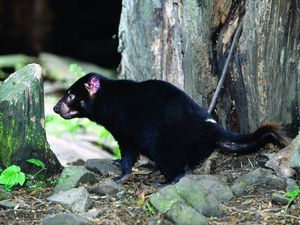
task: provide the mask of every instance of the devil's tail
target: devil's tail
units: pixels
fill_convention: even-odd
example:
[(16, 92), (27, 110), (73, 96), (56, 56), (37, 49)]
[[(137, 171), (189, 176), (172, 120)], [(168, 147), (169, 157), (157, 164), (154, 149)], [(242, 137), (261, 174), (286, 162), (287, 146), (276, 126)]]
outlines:
[(217, 146), (222, 153), (229, 153), (246, 154), (257, 151), (262, 147), (269, 143), (272, 143), (281, 147), (286, 147), (286, 142), (284, 134), (281, 131), (279, 126), (274, 124), (267, 124), (258, 128), (254, 133), (248, 134), (241, 134), (224, 130), (221, 135), (221, 140), (217, 144)]

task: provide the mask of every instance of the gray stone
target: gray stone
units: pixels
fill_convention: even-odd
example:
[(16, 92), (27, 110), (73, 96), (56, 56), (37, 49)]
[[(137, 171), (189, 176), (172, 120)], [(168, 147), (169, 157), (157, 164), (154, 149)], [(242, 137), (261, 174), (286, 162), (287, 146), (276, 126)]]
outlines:
[(0, 202), (0, 208), (6, 208), (4, 209), (9, 208), (13, 208), (17, 206), (18, 204), (12, 201), (8, 200), (3, 200), (1, 201)]
[(284, 180), (279, 178), (272, 174), (272, 171), (268, 169), (264, 169), (260, 168), (253, 171), (242, 176), (234, 181), (232, 187), (231, 185), (231, 189), (236, 196), (242, 196), (246, 191), (246, 190), (249, 186), (258, 185), (267, 185), (273, 188), (282, 189), (286, 188), (286, 184)]
[(287, 178), (286, 181), (287, 185), (286, 188), (286, 192), (290, 192), (296, 189), (299, 185), (296, 180), (290, 179), (292, 178)]
[(297, 171), (300, 171), (300, 135), (298, 135), (289, 145), (281, 150), (277, 153), (269, 154), (265, 154), (269, 159), (270, 160), (266, 162), (266, 167), (268, 167), (272, 169), (277, 175), (278, 176), (282, 178), (291, 178), (298, 175), (296, 175)]
[(114, 195), (121, 191), (123, 188), (123, 186), (122, 185), (117, 183), (113, 180), (109, 178), (107, 179), (106, 179), (100, 183), (97, 184), (89, 189), (89, 192), (92, 193), (99, 195)]
[(250, 204), (254, 203), (253, 202), (253, 199), (248, 199), (244, 201), (243, 201), (241, 205), (241, 208), (246, 209), (248, 209)]
[(150, 202), (158, 211), (162, 213), (166, 213), (172, 206), (175, 202), (180, 202), (184, 203), (184, 201), (179, 195), (176, 189), (175, 185), (169, 185), (165, 187), (160, 189), (160, 190), (150, 197)]
[(173, 225), (175, 224), (171, 221), (166, 220), (162, 220), (154, 219), (156, 220), (151, 220), (146, 224), (149, 225)]
[(62, 191), (51, 196), (46, 199), (49, 201), (54, 202), (60, 204), (67, 209), (71, 210), (73, 212), (85, 212), (92, 206), (92, 202), (90, 198), (90, 196), (87, 190), (83, 187), (78, 187), (80, 188), (74, 188), (70, 190), (66, 191)]
[(87, 219), (81, 216), (75, 214), (69, 213), (57, 213), (59, 214), (51, 215), (50, 215), (44, 218), (40, 223), (40, 225), (80, 225), (92, 225), (92, 223)]
[(12, 194), (11, 193), (4, 190), (0, 187), (0, 200), (8, 199), (12, 198)]
[(233, 198), (233, 194), (229, 187), (218, 178), (218, 177), (210, 175), (190, 175), (184, 177), (177, 183), (173, 185), (169, 185), (161, 189), (156, 193), (150, 197), (150, 202), (159, 212), (164, 213), (177, 224), (209, 224), (204, 216), (220, 216), (224, 213), (220, 210), (219, 205), (222, 202), (228, 201)]
[(222, 182), (218, 177), (210, 175), (205, 175), (197, 176), (193, 175), (184, 177), (176, 184), (175, 184), (177, 191), (182, 198), (198, 212), (206, 216), (220, 216), (223, 214), (219, 207), (219, 203), (228, 201), (233, 198), (233, 194), (229, 187)]
[[(62, 165), (66, 167), (71, 166), (70, 164), (73, 162), (82, 160), (85, 162), (80, 166), (84, 166), (86, 160), (94, 158), (108, 159), (113, 157), (110, 154), (91, 142), (98, 142), (98, 136), (95, 134), (88, 134), (70, 133), (64, 132), (58, 138), (55, 134), (47, 133), (47, 139), (50, 145), (53, 152), (57, 154)], [(53, 104), (47, 105), (48, 111), (53, 111)]]
[(176, 184), (178, 185), (182, 185), (183, 183), (187, 186), (189, 182), (201, 185), (204, 188), (208, 190), (213, 193), (218, 202), (225, 202), (230, 200), (233, 198), (233, 194), (227, 184), (222, 181), (219, 177), (211, 175), (201, 175), (199, 176), (195, 175), (191, 175), (183, 178)]
[(100, 214), (101, 216), (101, 212), (99, 210), (95, 209), (92, 209), (87, 212), (82, 214), (82, 216), (86, 217), (87, 218), (95, 218), (99, 216)]
[(209, 222), (208, 222), (206, 217), (201, 214), (191, 207), (185, 204), (182, 204), (181, 202), (177, 202), (173, 204), (172, 207), (166, 214), (169, 217), (177, 224), (192, 225), (209, 225)]
[(64, 168), (64, 169), (60, 176), (59, 181), (55, 187), (54, 190), (56, 193), (60, 191), (66, 191), (78, 186), (80, 184), (93, 184), (98, 181), (97, 180), (94, 174), (82, 166), (72, 166)]
[(279, 193), (273, 193), (271, 199), (272, 203), (283, 205), (287, 205), (289, 203), (290, 199), (287, 197)]
[(120, 173), (120, 168), (115, 164), (113, 160), (107, 159), (88, 159), (85, 164), (85, 168), (94, 172), (101, 175), (101, 176), (116, 175)]
[(290, 157), (289, 162), (292, 168), (297, 169), (295, 170), (300, 171), (300, 134), (297, 135), (297, 136), (292, 142), (289, 146), (290, 146), (292, 152)]
[(224, 170), (221, 174), (222, 175), (222, 179), (225, 183), (226, 182), (230, 183), (234, 180), (232, 172), (228, 170)]

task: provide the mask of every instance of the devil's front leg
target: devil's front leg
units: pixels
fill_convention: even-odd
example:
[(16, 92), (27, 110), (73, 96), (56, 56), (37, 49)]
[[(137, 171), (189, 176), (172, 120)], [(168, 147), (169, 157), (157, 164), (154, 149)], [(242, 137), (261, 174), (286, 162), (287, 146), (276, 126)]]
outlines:
[(137, 159), (137, 154), (134, 148), (133, 147), (125, 146), (120, 146), (121, 152), (121, 158), (120, 163), (121, 171), (121, 175), (115, 178), (115, 179), (118, 183), (122, 183), (126, 181), (131, 173), (132, 167), (136, 161)]

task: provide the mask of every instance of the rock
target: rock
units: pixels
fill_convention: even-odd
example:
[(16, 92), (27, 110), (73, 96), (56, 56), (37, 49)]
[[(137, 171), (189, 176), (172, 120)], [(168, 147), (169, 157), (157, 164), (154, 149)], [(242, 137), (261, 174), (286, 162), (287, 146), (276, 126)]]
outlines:
[(219, 209), (219, 203), (228, 201), (233, 198), (233, 194), (229, 187), (222, 181), (218, 177), (210, 175), (202, 175), (200, 176), (188, 176), (184, 177), (175, 185), (178, 193), (186, 201), (198, 212), (206, 216), (220, 216), (224, 213)]
[(84, 184), (88, 183), (89, 184), (93, 184), (97, 182), (97, 180), (94, 174), (82, 166), (72, 166), (70, 167), (66, 167), (61, 174), (58, 182), (54, 189), (55, 194), (56, 193), (60, 191), (66, 191), (78, 186), (80, 184)]
[(85, 162), (84, 160), (80, 159), (77, 160), (69, 163), (68, 162), (68, 166), (84, 166)]
[(61, 204), (61, 205), (67, 209), (71, 210), (73, 212), (85, 212), (92, 206), (92, 202), (90, 198), (90, 196), (87, 190), (83, 187), (78, 187), (80, 188), (74, 188), (70, 190), (57, 193), (47, 198), (47, 200), (53, 202)]
[(279, 193), (273, 193), (271, 199), (272, 203), (283, 205), (287, 205), (289, 203), (290, 199), (287, 197)]
[(296, 180), (290, 179), (292, 178), (287, 178), (286, 181), (287, 185), (286, 188), (286, 192), (290, 192), (296, 189), (299, 185)]
[(101, 213), (99, 210), (95, 209), (92, 209), (87, 212), (82, 214), (82, 216), (86, 217), (87, 218), (92, 218), (90, 219), (95, 218), (97, 217), (102, 214)]
[(117, 183), (113, 180), (109, 178), (107, 179), (106, 179), (102, 182), (97, 184), (89, 189), (89, 192), (92, 193), (99, 195), (114, 195), (121, 191), (123, 189), (122, 185), (121, 185)]
[(0, 200), (3, 200), (12, 198), (12, 194), (11, 193), (4, 190), (0, 187)]
[(11, 208), (15, 208), (18, 204), (12, 201), (8, 200), (4, 200), (0, 201), (0, 208), (5, 208), (3, 209)]
[(176, 189), (175, 185), (169, 185), (165, 187), (160, 189), (160, 190), (150, 197), (150, 202), (158, 211), (162, 213), (166, 213), (172, 206), (175, 202), (182, 202), (184, 205), (184, 201), (179, 195), (179, 194)]
[(244, 201), (243, 201), (241, 205), (241, 208), (246, 209), (250, 208), (249, 207), (249, 204), (250, 206), (253, 202), (253, 199), (248, 199)]
[(266, 167), (268, 167), (274, 170), (274, 171), (277, 175), (278, 176), (282, 178), (291, 178), (295, 175), (297, 171), (300, 171), (300, 135), (298, 135), (289, 145), (281, 150), (277, 153), (273, 154), (265, 154), (269, 159), (266, 164)]
[(120, 170), (119, 166), (116, 165), (113, 160), (107, 159), (88, 159), (85, 164), (85, 168), (103, 176), (114, 175), (120, 174)]
[(51, 150), (47, 141), (44, 126), (44, 106), (43, 83), (41, 68), (38, 64), (31, 64), (14, 73), (7, 78), (1, 86), (0, 93), (0, 151), (0, 161), (3, 167), (7, 167), (13, 164), (17, 164), (24, 169), (28, 166), (26, 159), (36, 158), (43, 161), (47, 169), (47, 173), (51, 174), (60, 172), (61, 168), (60, 164), (55, 155)]
[(81, 216), (75, 214), (69, 213), (57, 213), (59, 214), (51, 215), (50, 215), (44, 218), (40, 223), (40, 225), (80, 225), (92, 225), (92, 223), (87, 219)]
[[(89, 159), (98, 158), (96, 159), (105, 158), (112, 158), (111, 155), (94, 144), (89, 140), (84, 139), (83, 136), (87, 136), (87, 134), (83, 135), (77, 134), (69, 134), (65, 133), (59, 136), (61, 137), (56, 137), (55, 135), (47, 134), (48, 141), (53, 151), (57, 156), (63, 166), (68, 166), (69, 163), (77, 161), (81, 159), (85, 161)], [(84, 161), (83, 166), (86, 163)], [(52, 106), (50, 110), (54, 107)]]
[(166, 220), (160, 220), (154, 219), (156, 220), (151, 220), (146, 224), (149, 225), (174, 225), (174, 223), (170, 221)]
[(192, 225), (207, 225), (211, 224), (207, 221), (207, 218), (200, 213), (199, 214), (196, 210), (189, 206), (180, 202), (177, 202), (173, 204), (171, 208), (166, 214), (169, 217), (177, 224)]
[(177, 183), (173, 185), (169, 185), (161, 189), (150, 198), (150, 202), (159, 212), (164, 213), (177, 224), (209, 224), (204, 216), (220, 216), (224, 213), (220, 210), (219, 205), (222, 202), (229, 201), (233, 196), (233, 194), (229, 187), (217, 177), (212, 175), (189, 175), (184, 177)]
[(231, 171), (227, 170), (225, 170), (221, 173), (222, 177), (223, 175), (222, 180), (225, 182), (231, 183), (234, 179), (233, 180), (233, 175)]
[(285, 181), (273, 175), (271, 170), (259, 168), (255, 170), (236, 179), (231, 187), (231, 189), (235, 195), (236, 196), (242, 196), (246, 191), (246, 190), (249, 186), (258, 185), (267, 185), (273, 188), (282, 189), (284, 189), (286, 185)]
[(289, 163), (292, 168), (296, 169), (296, 171), (300, 171), (300, 134), (297, 135), (297, 136), (288, 147), (291, 149), (291, 156), (289, 160)]
[(49, 53), (42, 53), (39, 55), (39, 59), (44, 68), (46, 72), (47, 77), (52, 80), (63, 81), (68, 81), (72, 83), (78, 79), (79, 77), (75, 75), (70, 72), (69, 68), (71, 64), (77, 64), (85, 73), (92, 72), (100, 73), (110, 77), (112, 77), (113, 72), (110, 70), (105, 69), (98, 66), (94, 64), (89, 63), (76, 60), (71, 58), (65, 57), (63, 57)]

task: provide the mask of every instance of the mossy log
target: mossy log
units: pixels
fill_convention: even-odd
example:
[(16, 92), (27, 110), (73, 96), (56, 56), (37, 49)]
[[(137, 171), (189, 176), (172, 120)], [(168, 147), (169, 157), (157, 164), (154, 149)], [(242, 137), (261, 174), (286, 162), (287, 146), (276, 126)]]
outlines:
[(41, 160), (46, 164), (48, 174), (55, 173), (61, 171), (61, 166), (55, 155), (51, 150), (47, 141), (44, 126), (44, 107), (43, 86), (41, 68), (38, 64), (30, 64), (11, 75), (5, 80), (1, 86), (0, 93), (0, 167), (6, 167), (12, 164), (20, 165), (23, 168), (27, 166), (27, 159), (33, 158)]

